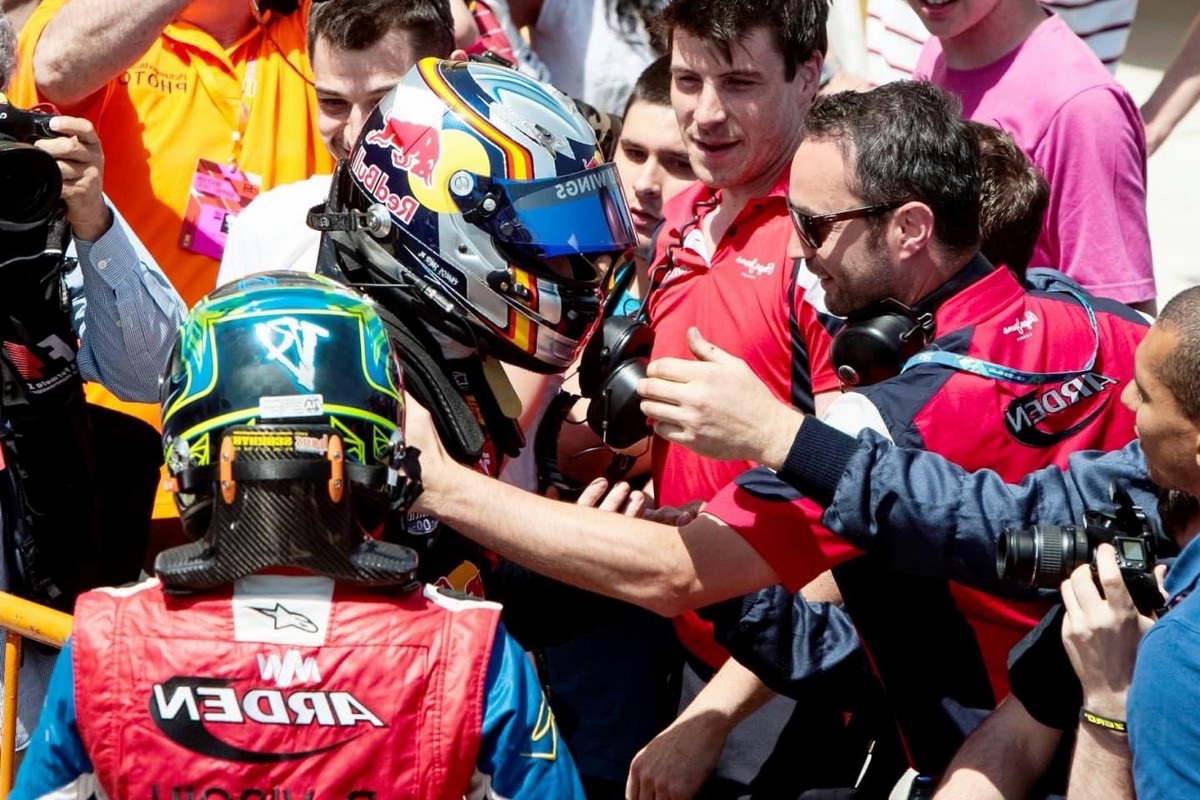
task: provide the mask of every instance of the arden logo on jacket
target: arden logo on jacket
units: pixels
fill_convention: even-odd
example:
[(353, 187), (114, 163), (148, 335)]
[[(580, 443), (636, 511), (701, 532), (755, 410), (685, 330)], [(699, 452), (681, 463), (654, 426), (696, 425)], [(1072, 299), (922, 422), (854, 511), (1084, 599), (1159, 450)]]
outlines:
[[(350, 691), (306, 690), (287, 691), (277, 688), (242, 689), (232, 680), (177, 676), (153, 685), (148, 704), (152, 720), (168, 739), (194, 753), (236, 762), (267, 763), (302, 759), (337, 749), (358, 737), (365, 727), (384, 728), (386, 724)], [(338, 731), (331, 742), (289, 752), (256, 750), (253, 743), (264, 741), (262, 734), (252, 732), (257, 725), (330, 728)], [(230, 739), (248, 738), (246, 746), (240, 746), (224, 739), (227, 732)], [(280, 742), (279, 737), (269, 737), (266, 741)]]
[(1004, 420), (1007, 429), (1015, 440), (1032, 447), (1049, 447), (1066, 440), (1082, 431), (1103, 412), (1107, 403), (1116, 401), (1120, 389), (1119, 382), (1113, 378), (1098, 372), (1089, 372), (1063, 382), (1039, 386), (1011, 401), (1005, 413)]

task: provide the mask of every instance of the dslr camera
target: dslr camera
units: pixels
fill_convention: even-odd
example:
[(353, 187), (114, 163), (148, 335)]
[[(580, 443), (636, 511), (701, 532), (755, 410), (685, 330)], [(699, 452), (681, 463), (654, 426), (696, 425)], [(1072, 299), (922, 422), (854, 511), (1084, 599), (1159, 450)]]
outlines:
[(1082, 523), (1075, 525), (1036, 525), (1026, 529), (1005, 528), (1001, 531), (997, 544), (997, 570), (1002, 580), (1043, 589), (1057, 589), (1077, 566), (1090, 562), (1095, 573), (1095, 553), (1098, 545), (1108, 543), (1115, 549), (1117, 562), (1126, 585), (1138, 610), (1148, 615), (1162, 608), (1163, 601), (1153, 569), (1156, 563), (1158, 537), (1153, 524), (1125, 491), (1113, 489), (1115, 514), (1086, 510)]
[(62, 179), (59, 167), (52, 156), (32, 145), (39, 140), (61, 136), (50, 129), (49, 122), (55, 115), (18, 109), (6, 103), (0, 103), (0, 184), (8, 188), (0, 196), (0, 231), (20, 232), (30, 230), (46, 223), (60, 206)]

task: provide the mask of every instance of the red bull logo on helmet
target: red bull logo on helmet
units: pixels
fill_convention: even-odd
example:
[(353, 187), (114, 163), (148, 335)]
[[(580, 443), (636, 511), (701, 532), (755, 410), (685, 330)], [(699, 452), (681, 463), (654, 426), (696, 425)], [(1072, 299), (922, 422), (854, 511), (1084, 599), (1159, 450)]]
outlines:
[(395, 119), (387, 119), (384, 128), (368, 132), (364, 141), (368, 144), (391, 151), (390, 156), (393, 165), (408, 172), (422, 181), (428, 187), (432, 187), (434, 170), (440, 158), (441, 152), (440, 132), (437, 128), (422, 124), (407, 122)]
[(414, 197), (393, 192), (389, 185), (389, 175), (377, 166), (365, 162), (365, 151), (360, 149), (354, 156), (351, 163), (352, 172), (367, 194), (383, 205), (405, 225), (409, 224), (420, 205)]

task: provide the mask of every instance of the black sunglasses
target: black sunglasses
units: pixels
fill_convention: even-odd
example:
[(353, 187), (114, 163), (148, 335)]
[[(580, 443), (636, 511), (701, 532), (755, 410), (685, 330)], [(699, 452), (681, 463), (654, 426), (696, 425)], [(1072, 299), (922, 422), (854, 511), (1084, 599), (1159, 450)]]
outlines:
[(896, 209), (908, 201), (902, 200), (879, 204), (863, 206), (837, 212), (819, 215), (807, 215), (795, 207), (789, 199), (787, 203), (789, 213), (800, 239), (811, 249), (816, 250), (820, 248), (831, 224), (841, 221), (878, 215)]

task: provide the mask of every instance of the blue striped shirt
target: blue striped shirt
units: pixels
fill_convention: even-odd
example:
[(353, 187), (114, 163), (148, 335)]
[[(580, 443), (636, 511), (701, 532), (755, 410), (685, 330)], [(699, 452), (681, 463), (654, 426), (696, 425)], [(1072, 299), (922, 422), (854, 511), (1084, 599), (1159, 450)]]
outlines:
[(114, 210), (114, 222), (111, 228), (95, 242), (73, 239), (66, 255), (78, 257), (78, 265), (65, 276), (72, 307), (72, 324), (80, 340), (78, 363), (82, 377), (88, 381), (98, 382), (123, 401), (158, 402), (158, 379), (165, 366), (178, 328), (187, 310), (182, 300), (153, 258), (122, 217)]

